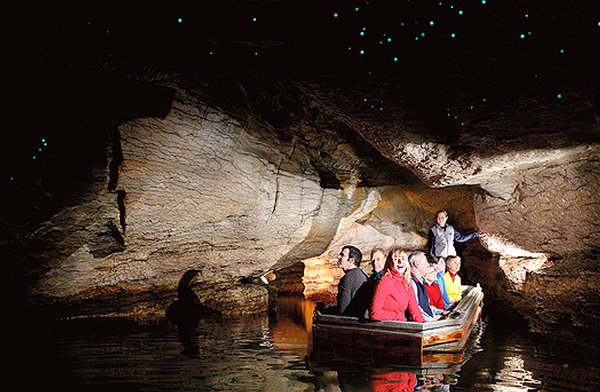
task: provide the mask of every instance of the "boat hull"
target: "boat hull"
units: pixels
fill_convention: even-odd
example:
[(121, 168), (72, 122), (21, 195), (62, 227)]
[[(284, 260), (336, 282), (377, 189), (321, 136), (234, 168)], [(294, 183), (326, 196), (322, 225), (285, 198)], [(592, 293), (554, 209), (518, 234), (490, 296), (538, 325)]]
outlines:
[(464, 360), (464, 350), (469, 338), (481, 317), (483, 294), (480, 287), (465, 286), (462, 300), (449, 316), (452, 316), (443, 320), (424, 323), (391, 321), (367, 321), (352, 317), (329, 315), (316, 311), (313, 323), (313, 345), (311, 354), (315, 360), (333, 360), (355, 356), (365, 360), (378, 361), (419, 367), (438, 366), (444, 367)]

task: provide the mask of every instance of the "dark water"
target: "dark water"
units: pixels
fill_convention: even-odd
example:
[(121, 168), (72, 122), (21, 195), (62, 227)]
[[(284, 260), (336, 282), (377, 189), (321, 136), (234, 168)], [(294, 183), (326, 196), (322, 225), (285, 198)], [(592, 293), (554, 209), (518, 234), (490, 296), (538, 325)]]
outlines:
[(299, 299), (279, 300), (277, 314), (269, 316), (247, 317), (232, 320), (203, 319), (180, 325), (166, 319), (122, 320), (101, 319), (80, 320), (34, 325), (10, 333), (6, 340), (16, 352), (6, 351), (7, 385), (15, 384), (18, 390), (149, 391), (600, 391), (600, 366), (598, 354), (568, 345), (559, 345), (498, 323), (484, 313), (483, 321), (474, 335), (463, 361), (448, 370), (416, 369), (364, 361), (360, 358), (341, 359), (324, 364), (311, 361), (310, 329), (313, 304)]

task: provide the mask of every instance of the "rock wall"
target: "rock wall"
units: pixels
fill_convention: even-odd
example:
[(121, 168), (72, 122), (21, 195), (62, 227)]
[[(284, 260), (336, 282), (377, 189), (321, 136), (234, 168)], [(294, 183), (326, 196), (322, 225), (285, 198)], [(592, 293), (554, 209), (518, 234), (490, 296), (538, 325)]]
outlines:
[[(187, 270), (197, 270), (192, 288), (202, 306), (223, 314), (239, 314), (264, 308), (269, 294), (259, 277), (302, 262), (305, 267), (301, 283), (307, 296), (333, 301), (340, 274), (334, 263), (342, 245), (355, 244), (367, 255), (374, 246), (425, 249), (428, 230), (438, 209), (448, 209), (451, 221), (460, 231), (483, 230), (490, 234), (484, 241), (474, 240), (459, 249), (464, 258), (463, 271), (466, 282), (483, 284), (489, 298), (530, 319), (533, 329), (555, 331), (558, 320), (578, 321), (583, 328), (596, 326), (598, 320), (578, 310), (594, 305), (598, 287), (591, 285), (586, 296), (561, 295), (561, 302), (551, 302), (554, 291), (539, 288), (545, 284), (562, 287), (596, 277), (599, 203), (597, 194), (599, 146), (594, 141), (561, 137), (547, 144), (525, 137), (502, 145), (497, 138), (478, 138), (475, 131), (463, 131), (464, 149), (435, 139), (431, 134), (389, 129), (395, 118), (384, 129), (379, 122), (349, 112), (343, 97), (336, 101), (313, 85), (294, 85), (298, 106), (307, 110), (276, 129), (254, 112), (230, 112), (201, 102), (185, 89), (176, 90), (169, 111), (163, 116), (138, 117), (121, 122), (113, 142), (108, 145), (104, 165), (97, 166), (77, 202), (61, 209), (26, 235), (19, 249), (27, 265), (35, 265), (28, 274), (30, 302), (39, 307), (60, 307), (65, 315), (162, 313), (176, 299), (177, 287)], [(422, 182), (415, 180), (402, 166), (408, 167)], [(410, 124), (416, 131), (423, 127), (419, 122)], [(573, 271), (563, 269), (568, 265), (579, 268)], [(369, 272), (368, 259), (362, 267)], [(569, 265), (561, 260), (578, 260)]]
[[(145, 292), (175, 288), (184, 272), (193, 269), (197, 270), (196, 285), (200, 298), (210, 298), (210, 306), (224, 312), (242, 312), (227, 305), (231, 300), (225, 297), (232, 295), (243, 298), (243, 292), (223, 291), (227, 285), (236, 286), (238, 281), (257, 282), (257, 278), (277, 265), (286, 265), (322, 253), (327, 249), (341, 219), (364, 204), (368, 198), (353, 183), (353, 175), (348, 176), (349, 181), (342, 189), (322, 188), (320, 175), (314, 168), (304, 147), (293, 140), (281, 141), (273, 130), (264, 124), (250, 122), (243, 125), (232, 118), (195, 101), (182, 93), (165, 118), (143, 118), (126, 122), (119, 127), (120, 140), (119, 147), (123, 155), (114, 192), (106, 191), (110, 173), (105, 172), (105, 183), (97, 188), (91, 206), (83, 204), (62, 211), (43, 224), (35, 235), (38, 240), (61, 250), (60, 254), (40, 254), (49, 268), (32, 287), (32, 299), (35, 304), (73, 303), (121, 290)], [(111, 226), (123, 241), (121, 247), (107, 254), (96, 251), (93, 237), (106, 228), (97, 222), (114, 222)], [(122, 196), (120, 209), (116, 199), (118, 195)], [(69, 247), (62, 246), (67, 236)]]

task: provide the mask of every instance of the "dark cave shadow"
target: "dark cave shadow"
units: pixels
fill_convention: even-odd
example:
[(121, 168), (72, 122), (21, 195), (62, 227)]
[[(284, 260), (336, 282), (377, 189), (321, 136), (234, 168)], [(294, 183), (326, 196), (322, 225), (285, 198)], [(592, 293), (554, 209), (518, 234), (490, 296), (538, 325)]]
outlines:
[(189, 357), (198, 357), (200, 352), (197, 335), (197, 329), (200, 319), (210, 317), (219, 317), (221, 313), (201, 303), (197, 295), (192, 288), (195, 278), (200, 271), (192, 269), (185, 272), (177, 285), (178, 299), (169, 306), (166, 312), (167, 318), (175, 323), (178, 328), (178, 338), (183, 346), (182, 354)]

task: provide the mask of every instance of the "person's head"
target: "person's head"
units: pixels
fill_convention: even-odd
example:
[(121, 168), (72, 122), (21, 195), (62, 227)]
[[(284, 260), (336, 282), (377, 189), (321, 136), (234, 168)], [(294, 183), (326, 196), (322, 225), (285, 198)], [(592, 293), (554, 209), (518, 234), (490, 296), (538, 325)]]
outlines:
[(359, 267), (362, 260), (362, 255), (361, 251), (357, 248), (350, 245), (345, 245), (338, 256), (338, 260), (337, 265), (345, 271), (347, 271), (354, 268)]
[(380, 272), (383, 270), (385, 263), (386, 258), (386, 254), (384, 250), (381, 248), (375, 248), (371, 251), (370, 258), (373, 271), (374, 272)]
[(424, 252), (418, 251), (410, 254), (408, 259), (410, 264), (411, 270), (416, 276), (421, 277), (425, 274), (426, 270), (429, 265), (427, 258)]
[(424, 280), (429, 284), (431, 284), (436, 281), (437, 276), (437, 272), (433, 264), (429, 263), (427, 267), (423, 276)]
[(397, 273), (403, 276), (405, 284), (409, 284), (410, 280), (410, 267), (408, 261), (408, 255), (407, 251), (399, 247), (394, 248), (388, 253), (383, 271), (383, 275), (388, 275), (392, 273)]
[(441, 210), (437, 212), (436, 217), (436, 221), (439, 226), (444, 227), (446, 224), (448, 217), (448, 215), (446, 211), (445, 210)]
[(452, 256), (448, 256), (446, 260), (446, 264), (447, 270), (455, 274), (460, 270), (461, 264), (461, 260), (459, 256), (453, 255)]
[(438, 272), (444, 273), (446, 270), (446, 262), (443, 257), (439, 257), (435, 263), (434, 262), (434, 267), (437, 273)]

